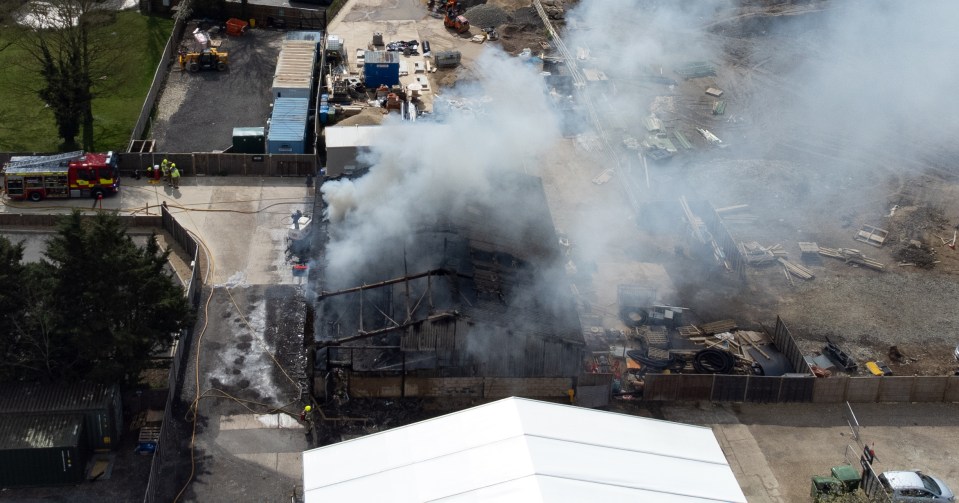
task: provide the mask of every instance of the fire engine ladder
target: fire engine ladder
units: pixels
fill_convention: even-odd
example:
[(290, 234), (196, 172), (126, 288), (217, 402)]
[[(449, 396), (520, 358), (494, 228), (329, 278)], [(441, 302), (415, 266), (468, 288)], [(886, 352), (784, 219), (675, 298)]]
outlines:
[(65, 153), (47, 156), (33, 156), (21, 158), (17, 158), (7, 163), (4, 169), (42, 168), (51, 168), (60, 166), (64, 162), (72, 161), (84, 155), (84, 151), (74, 151)]

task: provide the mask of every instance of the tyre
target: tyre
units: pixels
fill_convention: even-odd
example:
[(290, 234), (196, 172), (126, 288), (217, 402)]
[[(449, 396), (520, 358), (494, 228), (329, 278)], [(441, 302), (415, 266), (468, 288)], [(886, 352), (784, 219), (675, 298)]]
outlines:
[(199, 71), (200, 67), (198, 63), (196, 62), (191, 62), (188, 66), (188, 68), (189, 72), (194, 73)]
[(43, 195), (42, 193), (38, 191), (34, 191), (29, 194), (29, 198), (31, 201), (38, 202), (42, 200), (43, 199)]
[(224, 62), (218, 62), (216, 66), (216, 70), (220, 72), (222, 72), (226, 70), (227, 66)]
[(625, 306), (620, 309), (620, 317), (624, 324), (629, 327), (638, 327), (646, 324), (649, 318), (649, 314), (647, 310), (639, 308), (627, 306)]

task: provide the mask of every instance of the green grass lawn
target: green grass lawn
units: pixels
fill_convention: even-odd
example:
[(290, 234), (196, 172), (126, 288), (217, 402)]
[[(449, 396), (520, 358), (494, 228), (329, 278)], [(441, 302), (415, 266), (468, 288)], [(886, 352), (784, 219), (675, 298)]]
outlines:
[[(93, 76), (100, 88), (100, 96), (93, 101), (95, 151), (125, 150), (151, 83), (164, 46), (172, 30), (174, 20), (141, 15), (135, 11), (117, 12), (114, 22), (97, 28), (94, 35), (99, 42), (118, 48), (109, 50), (110, 70)], [(35, 91), (42, 83), (36, 64), (23, 48), (15, 43), (0, 53), (0, 103), (0, 151), (25, 151), (54, 152), (62, 141), (58, 136), (52, 113), (38, 97)], [(15, 29), (4, 27), (0, 32), (0, 47), (23, 36)]]

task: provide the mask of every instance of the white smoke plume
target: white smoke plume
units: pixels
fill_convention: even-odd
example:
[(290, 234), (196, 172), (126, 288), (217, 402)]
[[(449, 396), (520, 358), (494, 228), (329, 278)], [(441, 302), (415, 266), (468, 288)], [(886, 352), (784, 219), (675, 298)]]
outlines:
[(535, 173), (537, 168), (536, 158), (559, 139), (558, 118), (548, 102), (538, 70), (497, 50), (486, 50), (473, 69), (478, 82), (443, 92), (471, 99), (483, 96), (484, 110), (482, 114), (461, 114), (454, 109), (443, 123), (406, 125), (397, 120), (383, 125), (392, 129), (390, 140), (374, 146), (369, 153), (372, 169), (359, 179), (329, 181), (322, 186), (323, 197), (329, 206), (326, 215), (334, 229), (327, 251), (328, 271), (349, 271), (385, 252), (384, 247), (402, 248), (413, 232), (449, 213), (462, 211), (475, 201), (503, 212), (490, 218), (523, 220), (523, 201), (508, 200), (491, 190), (491, 182), (505, 173), (513, 171)]

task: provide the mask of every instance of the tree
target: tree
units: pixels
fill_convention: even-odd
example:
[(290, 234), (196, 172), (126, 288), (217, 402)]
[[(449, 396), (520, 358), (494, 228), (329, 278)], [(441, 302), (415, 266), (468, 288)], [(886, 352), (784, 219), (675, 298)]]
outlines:
[(40, 378), (50, 379), (58, 375), (61, 364), (56, 360), (70, 357), (70, 349), (65, 345), (57, 345), (53, 338), (48, 295), (43, 292), (49, 290), (48, 275), (40, 264), (22, 265), (23, 248), (21, 244), (11, 244), (9, 240), (0, 235), (0, 381), (12, 380), (23, 377), (31, 379)]
[[(154, 351), (169, 345), (174, 334), (187, 327), (192, 321), (192, 313), (182, 288), (165, 268), (170, 251), (161, 251), (154, 234), (143, 249), (135, 244), (116, 215), (101, 213), (87, 221), (76, 211), (61, 222), (56, 235), (49, 240), (44, 261), (20, 270), (27, 300), (2, 319), (12, 321), (16, 328), (1, 334), (0, 348), (9, 361), (0, 362), (0, 379), (10, 379), (12, 375), (50, 380), (87, 379), (102, 382), (135, 382), (143, 369), (147, 366)], [(8, 268), (3, 249), (0, 241), (0, 268)], [(0, 271), (0, 283), (5, 277)]]
[(86, 150), (93, 150), (94, 137), (92, 103), (103, 85), (93, 76), (104, 74), (116, 55), (120, 41), (108, 41), (91, 35), (92, 30), (99, 25), (107, 24), (114, 14), (103, 7), (104, 0), (53, 0), (46, 2), (35, 2), (30, 5), (34, 19), (40, 20), (29, 30), (30, 36), (23, 37), (21, 44), (31, 55), (43, 79), (44, 85), (36, 91), (52, 110), (63, 142), (62, 150), (73, 150), (77, 148), (76, 136), (82, 131), (81, 147)]

